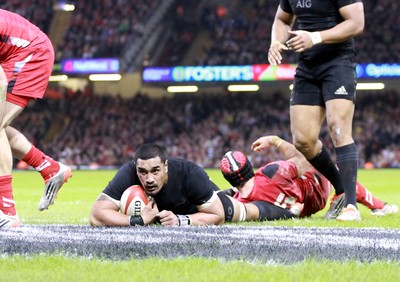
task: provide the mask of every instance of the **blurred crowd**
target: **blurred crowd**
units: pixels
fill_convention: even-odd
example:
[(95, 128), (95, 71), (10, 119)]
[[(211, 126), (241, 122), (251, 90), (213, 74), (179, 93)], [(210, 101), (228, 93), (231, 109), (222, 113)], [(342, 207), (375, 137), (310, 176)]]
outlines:
[[(145, 95), (138, 95), (129, 99), (104, 95), (92, 95), (88, 92), (83, 93), (79, 91), (69, 93), (64, 99), (58, 100), (46, 99), (30, 105), (12, 125), (21, 130), (26, 136), (47, 153), (67, 164), (80, 167), (87, 166), (118, 166), (132, 159), (136, 148), (144, 142), (156, 142), (166, 146), (170, 156), (189, 159), (204, 167), (218, 167), (220, 160), (226, 151), (234, 149), (248, 153), (255, 166), (284, 157), (275, 149), (261, 154), (251, 153), (250, 144), (259, 137), (268, 134), (276, 134), (287, 140), (291, 141), (288, 93), (235, 93), (181, 94), (170, 97), (152, 99)], [(400, 127), (392, 121), (400, 120), (400, 92), (393, 90), (383, 92), (363, 92), (358, 95), (357, 106), (354, 122), (354, 136), (360, 152), (360, 167), (400, 167)], [(320, 137), (334, 155), (332, 144), (325, 127)]]
[(18, 14), (26, 18), (36, 25), (43, 31), (48, 34), (50, 28), (51, 22), (53, 18), (54, 12), (53, 7), (55, 1), (43, 0), (8, 0), (6, 1), (1, 1), (1, 9), (9, 10)]
[[(277, 151), (272, 150), (264, 154), (254, 154), (249, 151), (251, 142), (264, 134), (276, 134), (291, 141), (288, 111), (288, 93), (236, 93), (183, 94), (151, 100), (144, 92), (127, 100), (107, 95), (95, 95), (89, 91), (68, 91), (63, 89), (63, 99), (46, 99), (38, 101), (28, 107), (15, 122), (15, 127), (19, 129), (42, 150), (65, 163), (78, 166), (117, 166), (131, 159), (138, 145), (144, 142), (158, 142), (168, 147), (170, 156), (187, 158), (205, 167), (217, 167), (224, 152), (233, 149), (241, 150), (249, 154), (256, 166), (281, 157)], [(168, 18), (174, 22), (170, 38), (162, 55), (161, 64), (181, 64), (188, 50), (198, 34), (207, 34), (211, 43), (197, 52), (195, 63), (213, 65), (267, 63), (266, 55), (270, 42), (270, 29), (279, 0), (214, 0), (175, 0)], [(61, 42), (56, 48), (57, 60), (69, 57), (98, 57), (123, 56), (123, 52), (135, 41), (146, 36), (144, 27), (160, 5), (161, 0), (92, 0), (88, 1), (75, 1), (76, 9), (70, 15), (71, 19)], [(355, 137), (360, 153), (360, 166), (387, 167), (400, 167), (400, 127), (393, 122), (400, 119), (400, 94), (396, 89), (377, 93), (359, 93), (354, 126)], [(356, 41), (359, 63), (398, 63), (400, 59), (400, 25), (399, 2), (390, 0), (364, 1), (366, 20), (365, 32)], [(1, 7), (18, 13), (29, 19), (43, 30), (48, 33), (54, 14), (53, 5), (61, 1), (27, 0), (8, 0)], [(333, 153), (333, 147), (325, 129), (320, 137)], [(295, 63), (296, 55), (289, 52), (285, 55), (284, 63)]]
[[(213, 1), (199, 0), (175, 0), (165, 20), (173, 22), (168, 43), (163, 46), (164, 50), (158, 61), (146, 58), (156, 64), (176, 65), (183, 63), (186, 54), (197, 35), (204, 31), (208, 33), (211, 43), (196, 54), (195, 64), (220, 65), (254, 64), (267, 63), (266, 55), (270, 42), (270, 31), (279, 0), (238, 0), (234, 1), (218, 0)], [(57, 62), (63, 58), (121, 57), (133, 43), (146, 36), (144, 27), (161, 5), (161, 0), (92, 0), (88, 1), (75, 1), (75, 11), (70, 14), (70, 23), (66, 28), (60, 44), (55, 46)], [(379, 0), (375, 1), (364, 1), (365, 17), (365, 31), (356, 41), (359, 63), (398, 63), (400, 59), (400, 25), (399, 2), (391, 0)], [(47, 32), (54, 14), (52, 7), (60, 1), (30, 0), (9, 0), (1, 7), (16, 12), (26, 17)], [(284, 56), (284, 63), (295, 63), (297, 55), (289, 51)]]
[(144, 36), (144, 25), (150, 18), (153, 12), (160, 4), (162, 0), (103, 0), (99, 1), (76, 1), (75, 11), (71, 15), (70, 23), (59, 46), (56, 46), (56, 60), (59, 61), (63, 58), (83, 58), (122, 57), (124, 52), (136, 41)]
[[(203, 49), (203, 53), (199, 55), (196, 63), (200, 65), (227, 65), (267, 63), (266, 54), (270, 44), (270, 31), (279, 0), (242, 0), (236, 5), (222, 5), (217, 1), (205, 6), (203, 9), (199, 26), (199, 30), (207, 30), (213, 42), (209, 47)], [(359, 63), (398, 63), (400, 59), (400, 53), (395, 51), (400, 49), (400, 27), (399, 2), (390, 0), (379, 0), (375, 1), (363, 1), (365, 14), (365, 32), (355, 40)], [(296, 63), (297, 54), (289, 51), (284, 54), (283, 63)], [(180, 45), (179, 39), (173, 44)]]

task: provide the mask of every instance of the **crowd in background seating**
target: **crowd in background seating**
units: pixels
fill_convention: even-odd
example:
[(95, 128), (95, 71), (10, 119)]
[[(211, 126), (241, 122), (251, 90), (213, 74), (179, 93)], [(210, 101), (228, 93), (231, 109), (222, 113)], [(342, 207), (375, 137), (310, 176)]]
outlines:
[[(224, 1), (210, 1), (204, 6), (199, 5), (205, 1), (191, 0), (177, 0), (169, 16), (175, 18), (175, 24), (171, 26), (174, 30), (171, 34), (170, 40), (162, 57), (157, 63), (171, 65), (180, 64), (199, 30), (208, 30), (210, 36), (214, 43), (210, 47), (203, 50), (203, 54), (199, 54), (195, 63), (205, 65), (250, 64), (267, 63), (266, 55), (270, 42), (270, 32), (273, 19), (279, 0), (238, 0), (236, 5), (221, 5)], [(144, 26), (161, 2), (161, 0), (102, 0), (100, 1), (77, 1), (75, 11), (70, 14), (71, 20), (61, 43), (56, 49), (57, 61), (63, 58), (81, 58), (122, 56), (127, 47), (140, 38), (144, 36)], [(388, 0), (378, 0), (376, 1), (364, 1), (366, 21), (364, 33), (356, 39), (356, 47), (359, 63), (398, 63), (400, 59), (400, 35), (400, 17), (398, 12), (400, 4), (396, 1)], [(12, 0), (6, 2), (1, 8), (16, 12), (26, 17), (47, 33), (53, 16), (52, 4), (59, 1), (30, 0), (22, 1)], [(284, 56), (284, 63), (295, 63), (297, 55), (289, 51)]]
[(2, 1), (1, 9), (9, 10), (22, 16), (29, 20), (36, 25), (43, 31), (48, 34), (50, 26), (54, 14), (53, 6), (56, 1), (46, 0), (8, 0), (6, 1)]
[[(267, 63), (266, 53), (270, 44), (270, 35), (271, 27), (279, 0), (271, 0), (265, 1), (255, 0), (249, 1), (241, 1), (243, 8), (230, 10), (227, 5), (227, 12), (222, 15), (218, 14), (218, 5), (206, 9), (203, 17), (215, 43), (205, 53), (197, 63), (203, 65), (226, 65)], [(355, 40), (359, 63), (398, 63), (400, 59), (400, 53), (395, 50), (400, 50), (400, 17), (397, 11), (400, 7), (399, 1), (383, 0), (363, 1), (365, 13), (365, 32)], [(295, 63), (297, 57), (295, 53), (289, 51), (284, 54), (283, 63)]]
[[(71, 165), (119, 165), (132, 158), (136, 147), (143, 142), (156, 141), (168, 146), (170, 155), (190, 159), (205, 167), (215, 167), (225, 151), (232, 149), (242, 150), (250, 154), (256, 166), (279, 157), (278, 151), (262, 155), (249, 152), (250, 143), (262, 134), (278, 134), (287, 140), (291, 140), (289, 124), (287, 95), (280, 93), (249, 94), (183, 95), (155, 100), (140, 94), (128, 100), (116, 97), (89, 95), (79, 91), (60, 100), (44, 99), (27, 108), (15, 122), (15, 126), (37, 145), (49, 154)], [(173, 12), (179, 23), (190, 22), (187, 17), (199, 20), (188, 29), (182, 28), (177, 30), (169, 44), (174, 52), (173, 60), (166, 62), (175, 64), (179, 63), (198, 29), (207, 30), (215, 43), (202, 54), (198, 54), (197, 63), (211, 65), (265, 63), (270, 39), (270, 29), (278, 0), (238, 0), (239, 7), (231, 11), (229, 5), (221, 6), (220, 1), (207, 1), (211, 4), (198, 11), (202, 15), (197, 18), (188, 6), (178, 4)], [(89, 57), (118, 56), (136, 38), (144, 36), (143, 26), (162, 0), (102, 0), (98, 1), (78, 1), (69, 27), (60, 46), (55, 46), (58, 59), (65, 57)], [(400, 129), (394, 121), (400, 120), (399, 91), (388, 90), (383, 93), (359, 93), (354, 124), (355, 137), (360, 153), (360, 166), (370, 163), (376, 167), (400, 167)], [(400, 28), (399, 3), (390, 0), (365, 1), (366, 27), (363, 35), (356, 39), (359, 62), (375, 62), (398, 63), (400, 59)], [(20, 1), (10, 0), (3, 4), (2, 8), (19, 13), (47, 32), (54, 14), (53, 5), (56, 1), (33, 0)], [(296, 55), (288, 52), (283, 62), (295, 62)], [(325, 129), (321, 135), (322, 140), (333, 150)]]
[[(250, 151), (250, 145), (258, 137), (268, 134), (276, 134), (287, 140), (291, 141), (289, 116), (288, 95), (281, 93), (253, 93), (181, 94), (167, 98), (152, 99), (145, 95), (139, 95), (127, 100), (117, 97), (84, 94), (79, 91), (63, 99), (38, 101), (27, 108), (15, 122), (14, 126), (33, 140), (38, 147), (66, 164), (80, 166), (94, 165), (107, 166), (118, 166), (132, 158), (136, 148), (144, 142), (156, 142), (166, 146), (170, 156), (186, 158), (195, 162), (204, 167), (218, 167), (220, 159), (226, 151), (234, 149), (243, 151), (249, 154), (255, 166), (283, 157), (275, 149), (263, 154), (255, 154)], [(354, 136), (360, 152), (360, 168), (367, 163), (376, 167), (400, 167), (400, 127), (392, 121), (400, 120), (400, 92), (393, 90), (383, 92), (359, 93), (354, 123)], [(322, 132), (321, 138), (334, 155), (333, 147), (325, 127)], [(60, 123), (55, 135), (52, 125), (57, 119)]]
[(137, 39), (143, 37), (144, 25), (149, 19), (153, 12), (161, 2), (161, 0), (98, 0), (96, 1), (76, 1), (76, 6), (75, 10), (71, 15), (70, 25), (68, 27), (61, 43), (57, 48), (56, 58), (57, 62), (63, 58), (88, 58), (111, 57), (121, 57), (124, 51)]

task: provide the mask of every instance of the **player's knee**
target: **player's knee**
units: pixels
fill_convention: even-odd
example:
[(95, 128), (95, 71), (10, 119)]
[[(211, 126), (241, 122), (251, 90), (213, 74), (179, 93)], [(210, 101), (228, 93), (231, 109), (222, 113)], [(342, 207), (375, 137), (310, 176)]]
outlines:
[(352, 135), (352, 115), (348, 114), (343, 114), (341, 115), (337, 115), (331, 116), (330, 114), (327, 118), (327, 125), (330, 135), (331, 138), (334, 144), (338, 142), (339, 146), (343, 145), (343, 143), (349, 143)]
[(304, 136), (300, 137), (298, 137), (293, 139), (294, 141), (294, 145), (296, 148), (298, 150), (306, 156), (312, 153), (317, 145), (318, 139), (314, 138), (308, 138)]
[(352, 141), (351, 133), (343, 126), (339, 124), (333, 124), (329, 126), (328, 126), (330, 134), (330, 136), (335, 147), (340, 147), (344, 145), (345, 144), (351, 143)]
[(0, 110), (0, 129), (4, 129), (11, 124), (12, 121), (22, 112), (23, 108), (17, 105), (11, 104), (13, 103), (6, 102), (5, 104), (5, 108), (1, 109)]

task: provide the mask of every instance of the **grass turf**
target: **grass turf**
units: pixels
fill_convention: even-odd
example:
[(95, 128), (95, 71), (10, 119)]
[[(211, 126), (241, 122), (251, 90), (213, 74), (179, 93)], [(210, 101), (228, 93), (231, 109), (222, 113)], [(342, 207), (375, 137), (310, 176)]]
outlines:
[[(34, 171), (19, 171), (15, 172), (13, 178), (14, 192), (14, 196), (18, 213), (23, 223), (32, 224), (88, 224), (88, 217), (92, 205), (97, 197), (108, 183), (115, 173), (112, 169), (102, 171), (74, 171), (73, 176), (64, 186), (60, 191), (54, 205), (50, 205), (49, 210), (39, 212), (37, 206), (40, 198), (43, 192), (43, 182), (39, 174)], [(358, 227), (373, 227), (396, 228), (400, 228), (400, 217), (397, 215), (379, 218), (370, 215), (370, 211), (363, 206), (359, 205), (362, 216), (362, 221), (358, 222), (342, 223), (334, 221), (327, 221), (322, 218), (328, 206), (325, 210), (314, 215), (310, 218), (292, 221), (281, 221), (262, 223), (243, 223), (246, 224), (266, 224), (280, 226), (306, 226), (329, 227), (343, 226)], [(394, 169), (382, 169), (378, 170), (359, 170), (359, 181), (366, 186), (366, 188), (381, 200), (400, 205), (400, 191), (399, 187), (400, 179), (400, 170)], [(229, 184), (222, 176), (219, 170), (213, 169), (207, 171), (211, 179), (222, 189), (228, 188)]]
[[(118, 261), (99, 260), (94, 258), (88, 259), (66, 257), (54, 255), (44, 255), (28, 257), (24, 256), (10, 256), (2, 255), (0, 269), (3, 276), (6, 280), (26, 281), (44, 281), (42, 279), (60, 281), (218, 281), (228, 280), (235, 281), (332, 281), (342, 280), (349, 281), (355, 280), (374, 281), (380, 280), (387, 281), (400, 281), (399, 261), (378, 261), (371, 263), (361, 263), (353, 261), (306, 261), (291, 265), (268, 264), (256, 262), (226, 261), (219, 259), (187, 258), (167, 260), (158, 258), (140, 260)], [(75, 171), (73, 176), (60, 192), (55, 204), (48, 210), (40, 212), (36, 209), (43, 190), (43, 184), (39, 174), (33, 171), (19, 171), (14, 173), (14, 194), (19, 215), (22, 221), (27, 224), (88, 224), (88, 216), (92, 205), (98, 195), (115, 173), (115, 171)], [(323, 221), (324, 210), (308, 219), (257, 223), (242, 223), (242, 225), (266, 224), (276, 226), (341, 227), (377, 227), (398, 229), (400, 225), (400, 216), (396, 215), (379, 218), (371, 216), (368, 209), (360, 206), (363, 220), (359, 222), (340, 223), (335, 221)], [(397, 186), (400, 181), (400, 170), (359, 170), (359, 180), (376, 196), (391, 203), (400, 204), (400, 191)], [(218, 170), (208, 170), (209, 175), (217, 185), (223, 189), (229, 186)]]
[(294, 281), (298, 282), (305, 281), (322, 281), (326, 282), (347, 281), (399, 281), (400, 275), (398, 270), (400, 266), (400, 262), (384, 262), (380, 261), (367, 264), (360, 264), (356, 262), (308, 261), (292, 265), (260, 264), (256, 262), (231, 261), (197, 258), (168, 260), (155, 258), (142, 260), (118, 261), (109, 261), (94, 259), (81, 259), (67, 258), (60, 256), (42, 256), (28, 257), (14, 256), (1, 263), (0, 268), (4, 281), (83, 281), (87, 282), (92, 281), (144, 281), (148, 282), (157, 281), (162, 282), (211, 281)]

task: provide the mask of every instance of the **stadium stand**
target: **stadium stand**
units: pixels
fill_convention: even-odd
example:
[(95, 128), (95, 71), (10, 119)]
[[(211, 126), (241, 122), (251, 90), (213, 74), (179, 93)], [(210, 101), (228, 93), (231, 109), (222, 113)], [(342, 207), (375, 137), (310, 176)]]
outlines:
[[(247, 93), (229, 96), (225, 93), (205, 94), (201, 96), (178, 95), (171, 98), (151, 99), (144, 93), (126, 100), (103, 93), (94, 93), (61, 89), (49, 89), (62, 99), (38, 101), (23, 112), (15, 125), (40, 147), (50, 154), (68, 164), (82, 167), (90, 165), (115, 166), (123, 163), (132, 156), (137, 145), (142, 142), (159, 141), (170, 148), (170, 155), (191, 159), (205, 167), (216, 167), (224, 152), (233, 148), (247, 152), (251, 141), (265, 133), (274, 133), (290, 140), (287, 97), (282, 93), (264, 95)], [(98, 1), (78, 1), (74, 12), (69, 15), (66, 31), (57, 47), (57, 60), (69, 57), (85, 58), (90, 57), (119, 56), (124, 63), (124, 71), (136, 71), (145, 59), (147, 65), (207, 64), (211, 65), (230, 64), (266, 63), (266, 53), (269, 43), (269, 33), (278, 0), (214, 0), (163, 0), (102, 0)], [(363, 93), (358, 96), (354, 130), (360, 153), (360, 167), (369, 164), (375, 167), (400, 167), (400, 129), (392, 122), (399, 119), (399, 90), (386, 90), (382, 93)], [(375, 62), (396, 63), (400, 62), (400, 53), (392, 50), (400, 50), (398, 2), (389, 0), (364, 1), (366, 16), (366, 26), (364, 34), (356, 40), (359, 62)], [(57, 1), (29, 0), (23, 1), (9, 0), (1, 7), (25, 16), (45, 31), (49, 32), (55, 13), (53, 6)], [(272, 152), (265, 157), (251, 154), (255, 165), (278, 157), (276, 153)], [(321, 136), (326, 144), (331, 144), (325, 130)], [(295, 62), (295, 55), (285, 56), (286, 62)]]
[[(249, 149), (251, 142), (263, 134), (277, 134), (286, 139), (291, 141), (288, 114), (288, 97), (281, 93), (262, 95), (251, 93), (224, 95), (220, 93), (212, 93), (201, 95), (177, 95), (170, 98), (153, 99), (144, 94), (140, 94), (128, 100), (107, 95), (90, 95), (77, 91), (72, 96), (59, 100), (46, 100), (35, 103), (24, 111), (13, 126), (31, 135), (41, 148), (58, 159), (70, 165), (81, 167), (94, 166), (118, 166), (132, 158), (136, 147), (144, 142), (159, 142), (168, 147), (170, 156), (187, 158), (205, 167), (218, 167), (221, 156), (227, 151), (233, 149), (240, 150), (249, 154), (254, 165), (258, 166), (268, 161), (281, 157), (277, 151), (268, 152), (264, 155), (251, 153)], [(354, 124), (355, 137), (360, 153), (360, 164), (362, 168), (367, 162), (375, 167), (400, 167), (400, 128), (391, 121), (400, 119), (400, 92), (388, 89), (385, 93), (375, 92), (364, 93), (358, 97), (357, 108)], [(60, 111), (63, 116), (59, 132), (52, 138), (45, 138), (50, 125)], [(321, 137), (330, 150), (334, 150), (326, 129), (322, 131)], [(37, 125), (27, 127), (28, 119)]]
[[(211, 44), (202, 48), (202, 52), (197, 54), (196, 59), (191, 61), (184, 60), (185, 54), (180, 53), (180, 62), (184, 65), (188, 64), (205, 65), (227, 65), (267, 63), (266, 52), (269, 47), (271, 26), (279, 0), (242, 0), (222, 6), (219, 1), (210, 2), (203, 6), (202, 15), (198, 24), (200, 30), (207, 31), (206, 41), (211, 40)], [(364, 1), (366, 22), (364, 34), (355, 40), (358, 53), (358, 62), (363, 63), (398, 63), (400, 59), (400, 53), (393, 50), (399, 50), (400, 46), (399, 27), (400, 19), (398, 15), (399, 4), (395, 1), (385, 0)], [(295, 63), (297, 56), (291, 52), (286, 52), (283, 63)], [(180, 44), (180, 37), (176, 35), (175, 44)], [(166, 61), (160, 61), (156, 64), (162, 64)], [(204, 33), (199, 32), (204, 38)], [(174, 63), (179, 60), (175, 58)]]
[[(237, 0), (233, 1), (181, 0), (136, 0), (132, 1), (122, 0), (104, 0), (100, 1), (78, 1), (74, 12), (69, 14), (67, 28), (59, 32), (63, 34), (61, 42), (57, 46), (57, 62), (63, 58), (120, 57), (125, 71), (136, 71), (144, 61), (151, 65), (188, 65), (197, 64), (216, 65), (239, 64), (254, 64), (267, 62), (265, 53), (269, 46), (271, 26), (279, 0)], [(400, 49), (398, 5), (397, 1), (379, 0), (377, 1), (364, 1), (366, 20), (366, 25), (363, 35), (356, 39), (359, 63), (397, 63), (400, 59), (400, 53), (392, 51)], [(52, 6), (59, 1), (30, 0), (24, 1), (11, 0), (5, 3), (3, 8), (16, 12), (28, 18), (46, 32), (50, 31), (51, 22), (55, 13)], [(283, 62), (294, 63), (297, 55), (287, 52)]]
[(36, 25), (48, 35), (52, 41), (53, 45), (57, 46), (60, 41), (65, 31), (68, 27), (68, 14), (60, 9), (60, 4), (66, 1), (50, 0), (29, 0), (25, 1), (15, 0), (11, 0), (9, 1), (3, 1), (1, 8), (7, 10), (17, 13), (21, 15)]
[(61, 44), (57, 46), (57, 55), (56, 60), (59, 61), (63, 58), (85, 58), (116, 57), (123, 58), (130, 61), (135, 54), (139, 52), (143, 45), (154, 31), (154, 29), (161, 19), (161, 15), (157, 12), (166, 10), (173, 1), (150, 0), (148, 1), (141, 0), (125, 1), (112, 1), (104, 0), (102, 1), (80, 1), (76, 3), (76, 8), (74, 12), (70, 14), (69, 25), (63, 38)]
[(50, 28), (54, 13), (53, 7), (54, 1), (44, 0), (26, 0), (22, 1), (18, 0), (11, 0), (7, 1), (2, 1), (1, 8), (7, 10), (17, 13), (28, 19), (36, 25), (42, 30), (46, 33), (48, 33)]

